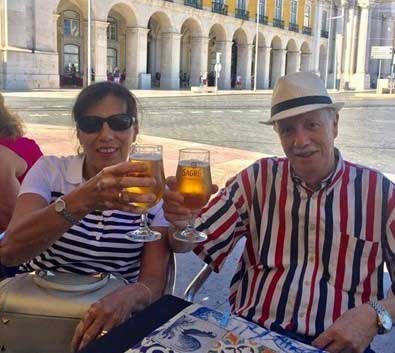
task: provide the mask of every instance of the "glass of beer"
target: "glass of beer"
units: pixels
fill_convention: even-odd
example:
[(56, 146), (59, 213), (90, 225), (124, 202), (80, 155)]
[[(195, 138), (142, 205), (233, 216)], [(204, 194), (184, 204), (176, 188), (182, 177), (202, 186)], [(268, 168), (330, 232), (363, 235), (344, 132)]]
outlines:
[[(177, 190), (184, 198), (183, 206), (195, 213), (201, 209), (208, 201), (210, 197), (212, 185), (210, 167), (210, 155), (208, 150), (202, 149), (181, 149), (179, 152), (179, 159), (176, 176), (177, 182)], [(206, 240), (208, 236), (204, 233), (196, 230), (194, 226), (194, 220), (192, 216), (189, 220), (188, 225), (184, 230), (178, 232), (174, 235), (176, 239), (187, 242), (194, 243), (198, 243)]]
[(136, 187), (132, 186), (125, 189), (132, 194), (145, 194), (152, 193), (156, 195), (155, 201), (151, 203), (131, 202), (131, 204), (144, 210), (144, 211), (141, 215), (140, 225), (137, 230), (126, 233), (126, 238), (139, 242), (148, 242), (157, 240), (161, 238), (161, 233), (151, 230), (147, 223), (147, 214), (149, 209), (155, 205), (161, 200), (164, 190), (165, 182), (162, 153), (162, 146), (158, 145), (142, 145), (137, 144), (132, 146), (132, 149), (129, 158), (130, 163), (141, 163), (145, 165), (146, 169), (144, 172), (134, 172), (130, 174), (130, 176), (137, 177), (150, 177), (155, 178), (156, 182), (155, 187)]

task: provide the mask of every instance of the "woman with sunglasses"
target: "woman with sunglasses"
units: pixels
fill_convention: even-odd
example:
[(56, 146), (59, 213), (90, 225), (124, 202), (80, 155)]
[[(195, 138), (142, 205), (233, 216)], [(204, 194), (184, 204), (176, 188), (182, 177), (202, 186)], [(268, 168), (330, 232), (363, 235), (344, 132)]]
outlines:
[[(84, 274), (103, 272), (120, 274), (131, 284), (108, 295), (92, 305), (76, 329), (72, 344), (74, 350), (80, 349), (95, 338), (127, 319), (132, 312), (139, 311), (161, 296), (165, 284), (168, 255), (168, 250), (165, 236), (159, 241), (142, 244), (125, 239), (125, 233), (139, 226), (139, 210), (132, 206), (130, 202), (153, 202), (156, 196), (152, 194), (140, 195), (123, 192), (127, 186), (154, 186), (154, 178), (128, 177), (131, 172), (145, 171), (142, 165), (127, 163), (130, 148), (138, 132), (137, 110), (135, 97), (125, 87), (109, 82), (100, 82), (85, 88), (78, 97), (73, 109), (73, 117), (76, 124), (77, 136), (82, 149), (79, 155), (59, 158), (52, 156), (43, 157), (30, 171), (21, 188), (15, 211), (4, 238), (0, 243), (0, 260), (7, 265), (21, 265), (21, 269), (27, 271), (53, 268), (62, 271)], [(151, 227), (165, 235), (168, 227), (164, 218), (161, 202), (149, 210), (148, 218)]]

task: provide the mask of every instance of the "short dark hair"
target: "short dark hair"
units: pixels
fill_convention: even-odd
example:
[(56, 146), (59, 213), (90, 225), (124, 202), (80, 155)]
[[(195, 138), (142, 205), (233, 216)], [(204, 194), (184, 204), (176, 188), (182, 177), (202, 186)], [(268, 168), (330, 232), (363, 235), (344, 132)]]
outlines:
[(122, 100), (126, 103), (127, 107), (127, 113), (135, 117), (136, 119), (136, 125), (137, 123), (137, 99), (128, 89), (121, 85), (108, 81), (103, 81), (88, 86), (81, 91), (78, 96), (74, 104), (72, 112), (72, 116), (75, 123), (77, 118), (83, 116), (89, 108), (93, 106), (99, 101), (103, 99), (108, 96), (113, 96)]

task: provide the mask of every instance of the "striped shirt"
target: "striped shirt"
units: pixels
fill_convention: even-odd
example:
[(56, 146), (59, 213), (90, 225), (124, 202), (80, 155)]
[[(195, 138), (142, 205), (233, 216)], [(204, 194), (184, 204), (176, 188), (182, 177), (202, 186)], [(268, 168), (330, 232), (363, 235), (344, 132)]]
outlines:
[[(102, 272), (120, 274), (131, 283), (137, 281), (140, 269), (140, 260), (143, 243), (131, 241), (125, 238), (125, 233), (138, 227), (140, 223), (140, 215), (114, 210), (107, 210), (103, 211), (95, 211), (85, 216), (78, 225), (74, 225), (45, 251), (20, 267), (22, 271), (30, 271), (38, 269), (47, 269), (56, 268), (57, 270), (83, 274)], [(32, 193), (40, 195), (49, 203), (54, 202), (59, 196), (66, 195), (85, 182), (82, 175), (83, 158), (76, 156), (65, 157), (45, 156), (40, 159), (28, 173), (21, 187), (20, 194)], [(150, 226), (167, 226), (168, 222), (164, 218), (161, 202), (148, 211), (148, 222)]]
[(207, 231), (209, 238), (207, 242), (195, 249), (196, 253), (216, 271), (220, 270), (226, 258), (241, 237), (245, 237), (247, 242), (230, 285), (230, 301), (232, 312), (273, 330), (280, 326), (284, 329), (310, 336), (316, 336), (325, 330), (344, 312), (369, 300), (383, 298), (383, 266), (385, 261), (389, 270), (394, 291), (395, 285), (395, 186), (377, 171), (342, 160), (340, 153), (336, 151), (338, 163), (333, 174), (323, 181), (319, 190), (313, 192), (298, 178), (293, 176), (288, 158), (269, 158), (259, 160), (228, 182), (226, 187), (202, 210), (198, 223), (198, 229)]

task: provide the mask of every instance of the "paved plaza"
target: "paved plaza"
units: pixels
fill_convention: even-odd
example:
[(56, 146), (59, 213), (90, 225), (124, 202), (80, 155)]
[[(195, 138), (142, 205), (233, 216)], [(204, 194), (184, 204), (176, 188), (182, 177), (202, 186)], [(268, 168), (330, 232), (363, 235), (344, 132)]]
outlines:
[[(179, 147), (202, 146), (211, 150), (212, 175), (215, 182), (222, 186), (228, 177), (264, 155), (282, 155), (282, 150), (272, 129), (261, 122), (268, 117), (270, 100), (269, 92), (260, 92), (256, 94), (226, 94), (199, 96), (177, 93), (170, 95), (137, 91), (142, 111), (140, 142), (158, 143), (164, 145), (166, 175), (175, 175)], [(346, 106), (341, 113), (339, 136), (337, 142), (346, 159), (380, 169), (395, 180), (395, 122), (393, 118), (395, 110), (395, 99), (377, 97), (369, 92), (365, 94), (337, 94), (332, 97), (337, 101), (346, 101)], [(67, 91), (62, 93), (54, 92), (5, 93), (7, 104), (23, 116), (27, 124), (27, 135), (35, 138), (46, 154), (66, 155), (74, 153), (78, 147), (70, 116), (71, 106), (78, 91)], [(239, 244), (228, 260), (221, 274), (213, 274), (208, 280), (195, 300), (223, 310), (228, 310), (227, 300), (228, 286), (244, 244)], [(177, 287), (176, 294), (181, 296), (188, 283), (203, 264), (193, 253), (177, 255), (178, 264)], [(390, 335), (377, 338), (375, 345), (377, 353), (393, 353), (395, 349), (391, 343), (395, 341), (395, 332)], [(386, 288), (390, 284), (387, 277)]]

